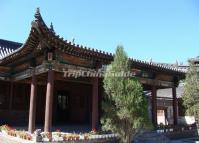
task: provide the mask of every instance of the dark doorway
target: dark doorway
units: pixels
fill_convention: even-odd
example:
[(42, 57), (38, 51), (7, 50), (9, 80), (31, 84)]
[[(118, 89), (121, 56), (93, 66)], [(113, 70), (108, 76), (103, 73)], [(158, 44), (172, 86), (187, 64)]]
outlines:
[(59, 122), (64, 122), (69, 121), (70, 109), (70, 97), (68, 92), (66, 91), (58, 91), (57, 94), (57, 111), (56, 120)]

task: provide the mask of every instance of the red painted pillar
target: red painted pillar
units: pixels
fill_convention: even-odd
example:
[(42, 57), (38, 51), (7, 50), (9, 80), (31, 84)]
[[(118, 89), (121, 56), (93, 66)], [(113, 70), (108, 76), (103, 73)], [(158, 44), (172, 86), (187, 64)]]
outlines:
[(151, 98), (152, 102), (151, 100), (152, 105), (151, 103), (152, 109), (152, 122), (155, 127), (157, 124), (157, 91), (155, 86), (152, 86), (152, 100)]
[(36, 78), (35, 71), (33, 71), (32, 76), (31, 89), (30, 96), (30, 100), (29, 115), (29, 120), (28, 131), (31, 133), (33, 133), (34, 129), (35, 131), (35, 126), (36, 110), (36, 104), (37, 88), (37, 82)]
[(176, 88), (174, 87), (172, 88), (173, 100), (173, 115), (174, 125), (177, 125), (178, 120), (177, 122), (178, 119), (176, 118), (178, 118), (177, 111), (177, 101), (176, 92)]
[(99, 113), (98, 104), (98, 97), (99, 99), (98, 94), (98, 80), (100, 80), (96, 77), (94, 77), (92, 88), (92, 130), (95, 131), (98, 129), (98, 124), (99, 120), (98, 117), (99, 119), (99, 115), (98, 111)]
[(53, 106), (53, 98), (54, 82), (54, 71), (50, 69), (48, 72), (48, 79), (46, 93), (46, 99), (45, 114), (45, 120), (44, 131), (46, 132), (50, 132), (52, 127), (52, 114), (53, 108), (52, 110)]

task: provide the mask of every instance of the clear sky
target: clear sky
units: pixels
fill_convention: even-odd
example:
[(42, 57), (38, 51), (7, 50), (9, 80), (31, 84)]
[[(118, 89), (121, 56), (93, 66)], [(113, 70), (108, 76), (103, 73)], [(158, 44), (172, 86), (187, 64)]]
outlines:
[(0, 38), (10, 40), (21, 42), (24, 42), (28, 36), (31, 26), (31, 22), (34, 18), (34, 14), (37, 7), (39, 7), (44, 20), (48, 26), (53, 22), (56, 33), (68, 40), (75, 38), (75, 42), (82, 45), (110, 52), (114, 52), (116, 47), (118, 44), (123, 45), (129, 57), (137, 58), (137, 59), (150, 61), (148, 60), (152, 57), (153, 61), (162, 62), (173, 63), (177, 60), (181, 62), (186, 62), (188, 58), (199, 56), (199, 0), (9, 0), (0, 0)]

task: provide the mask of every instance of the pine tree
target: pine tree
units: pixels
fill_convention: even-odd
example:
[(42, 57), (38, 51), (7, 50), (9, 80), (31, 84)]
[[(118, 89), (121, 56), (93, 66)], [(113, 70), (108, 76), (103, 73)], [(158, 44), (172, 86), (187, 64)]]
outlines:
[[(148, 107), (146, 98), (143, 93), (143, 89), (141, 84), (134, 77), (120, 76), (125, 73), (130, 73), (130, 68), (128, 58), (122, 47), (118, 46), (116, 50), (116, 53), (114, 57), (114, 61), (108, 66), (105, 72), (104, 83), (104, 87), (106, 95), (105, 96), (102, 104), (102, 108), (104, 113), (101, 121), (103, 130), (111, 131), (118, 134), (120, 136), (122, 143), (130, 143), (134, 136), (143, 128), (147, 126), (149, 122), (148, 117), (148, 112), (147, 107)], [(113, 74), (118, 75), (113, 77)]]
[(184, 84), (184, 90), (182, 98), (183, 100), (183, 105), (185, 106), (186, 112), (187, 115), (192, 116), (199, 117), (199, 74), (198, 74), (196, 65), (189, 63), (189, 65), (188, 72), (187, 72)]

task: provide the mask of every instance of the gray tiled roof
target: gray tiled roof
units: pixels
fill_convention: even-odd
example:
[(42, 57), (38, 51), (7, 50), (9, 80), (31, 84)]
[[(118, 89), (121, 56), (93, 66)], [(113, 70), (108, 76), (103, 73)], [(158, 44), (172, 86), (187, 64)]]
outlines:
[(172, 64), (170, 63), (162, 63), (152, 62), (158, 64), (159, 65), (171, 68), (179, 69), (178, 70), (183, 72), (187, 72), (189, 66), (187, 64), (183, 64), (183, 63), (178, 64), (178, 62)]
[(187, 61), (192, 62), (196, 64), (199, 64), (199, 56), (197, 56), (197, 57), (189, 59), (189, 60)]
[(1, 59), (10, 54), (17, 49), (23, 45), (20, 43), (15, 42), (6, 40), (0, 39), (0, 59)]

